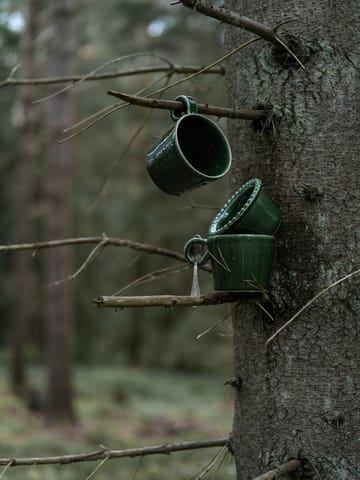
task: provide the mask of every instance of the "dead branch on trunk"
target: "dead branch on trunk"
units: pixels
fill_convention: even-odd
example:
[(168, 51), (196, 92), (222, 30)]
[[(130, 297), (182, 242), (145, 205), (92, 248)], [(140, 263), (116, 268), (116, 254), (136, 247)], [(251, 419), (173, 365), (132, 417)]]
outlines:
[(293, 459), (268, 472), (261, 475), (255, 478), (254, 480), (275, 480), (283, 476), (296, 470), (301, 466), (301, 462), (299, 460)]
[[(277, 34), (277, 30), (280, 25), (279, 25), (274, 28), (269, 27), (245, 16), (240, 15), (227, 9), (220, 7), (216, 7), (208, 2), (207, 0), (179, 0), (179, 3), (198, 12), (227, 24), (239, 27), (257, 35), (261, 38), (271, 43), (276, 47), (287, 51), (303, 69), (305, 68), (303, 64), (295, 54), (287, 45), (286, 40)], [(287, 21), (280, 24), (287, 23)]]
[[(84, 81), (95, 81), (111, 79), (130, 76), (135, 76), (145, 74), (159, 73), (166, 72), (174, 74), (191, 74), (197, 72), (204, 67), (200, 66), (188, 65), (172, 65), (170, 66), (153, 66), (122, 70), (99, 74), (95, 74), (86, 78), (82, 75), (73, 75), (60, 77), (28, 78), (18, 78), (10, 77), (1, 82), (0, 83), (0, 89), (8, 86), (29, 85), (47, 85), (63, 83), (73, 83), (84, 79)], [(224, 67), (213, 67), (203, 72), (207, 74), (215, 74), (224, 75), (225, 71)]]
[(82, 244), (100, 244), (103, 246), (111, 246), (124, 247), (145, 252), (149, 254), (155, 254), (164, 256), (184, 262), (186, 261), (184, 256), (178, 252), (172, 250), (159, 247), (145, 243), (134, 242), (130, 240), (111, 237), (97, 236), (91, 237), (69, 238), (65, 239), (40, 242), (17, 244), (0, 245), (0, 252), (6, 252), (26, 250), (33, 250), (35, 254), (40, 249)]
[[(205, 104), (197, 104), (197, 112), (219, 117), (236, 118), (256, 121), (261, 120), (265, 120), (268, 114), (265, 110), (235, 110), (233, 109)], [(131, 95), (116, 91), (110, 89), (107, 93), (128, 103), (148, 108), (175, 110), (180, 112), (184, 108), (183, 103), (179, 101), (158, 99)]]
[(96, 461), (104, 459), (112, 459), (130, 457), (141, 457), (146, 455), (161, 454), (170, 454), (174, 452), (207, 448), (227, 446), (229, 442), (229, 438), (218, 438), (220, 439), (184, 442), (161, 445), (120, 450), (109, 450), (105, 448), (93, 452), (78, 454), (71, 454), (59, 456), (39, 457), (24, 457), (0, 458), (0, 465), (10, 466), (8, 467), (31, 465), (67, 464), (86, 461)]
[(94, 302), (98, 307), (108, 308), (108, 307), (112, 308), (157, 307), (189, 307), (205, 305), (217, 305), (225, 303), (232, 303), (257, 298), (263, 293), (223, 292), (215, 292), (210, 294), (198, 296), (174, 295), (142, 296), (101, 296), (95, 299)]

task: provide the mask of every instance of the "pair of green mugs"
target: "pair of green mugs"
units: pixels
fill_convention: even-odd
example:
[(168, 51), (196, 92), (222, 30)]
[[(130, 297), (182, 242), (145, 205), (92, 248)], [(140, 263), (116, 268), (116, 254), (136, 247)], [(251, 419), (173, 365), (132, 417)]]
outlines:
[[(185, 244), (184, 253), (188, 263), (202, 265), (211, 259), (215, 291), (256, 291), (268, 289), (275, 242), (274, 234), (280, 222), (280, 212), (265, 193), (259, 179), (252, 179), (243, 185), (226, 203), (216, 216), (210, 226), (208, 239), (203, 239), (198, 236), (191, 239)], [(232, 157), (231, 150), (227, 139), (219, 126), (204, 116), (197, 113), (197, 102), (192, 96), (181, 95), (174, 99), (182, 103), (182, 110), (171, 111), (171, 117), (177, 123), (147, 154), (147, 169), (154, 183), (162, 190), (169, 194), (177, 195), (223, 177), (230, 170)]]
[(280, 212), (263, 190), (261, 180), (257, 179), (251, 179), (232, 195), (215, 217), (209, 228), (209, 235), (207, 239), (197, 236), (189, 240), (184, 247), (184, 254), (188, 263), (201, 265), (211, 260), (214, 286), (216, 291), (235, 291), (250, 292), (267, 290), (269, 285), (275, 244), (275, 239), (274, 235), (280, 223)]

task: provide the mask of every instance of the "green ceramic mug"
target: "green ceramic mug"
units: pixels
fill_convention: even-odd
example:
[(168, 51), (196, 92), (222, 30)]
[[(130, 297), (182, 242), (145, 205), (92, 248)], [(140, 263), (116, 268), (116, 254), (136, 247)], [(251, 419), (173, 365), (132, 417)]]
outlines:
[(223, 177), (230, 169), (232, 156), (228, 140), (218, 125), (206, 117), (197, 113), (197, 104), (193, 97), (181, 95), (175, 98), (183, 103), (185, 115), (179, 116), (176, 111), (171, 112), (171, 117), (177, 121), (175, 126), (153, 147), (149, 151), (147, 155), (147, 169), (152, 179), (157, 186), (168, 194), (177, 195)]
[(184, 250), (184, 254), (188, 263), (202, 265), (211, 259), (214, 287), (216, 291), (231, 291), (256, 292), (267, 290), (269, 285), (275, 244), (275, 237), (268, 235), (245, 234), (241, 235), (233, 234), (235, 235), (224, 235), (210, 236), (206, 239), (202, 238), (198, 236), (191, 239), (185, 244)]
[(276, 231), (280, 222), (280, 211), (263, 190), (261, 180), (255, 178), (248, 181), (238, 190), (231, 196), (216, 216), (210, 226), (209, 231), (209, 235), (244, 233), (254, 233), (268, 235), (273, 235)]

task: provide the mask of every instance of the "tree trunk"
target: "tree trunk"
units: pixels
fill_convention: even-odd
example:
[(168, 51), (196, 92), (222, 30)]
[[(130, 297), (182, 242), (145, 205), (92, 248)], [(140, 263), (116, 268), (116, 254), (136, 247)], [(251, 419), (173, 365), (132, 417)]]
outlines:
[[(360, 181), (358, 163), (360, 144), (359, 126), (360, 98), (359, 94), (360, 38), (358, 1), (273, 0), (269, 2), (227, 0), (225, 7), (271, 26), (295, 17), (297, 21), (279, 29), (284, 36), (285, 29), (293, 35), (291, 45), (307, 67), (304, 71), (293, 59), (275, 50), (271, 43), (258, 42), (231, 59), (227, 67), (227, 88), (229, 104), (239, 108), (271, 106), (278, 119), (268, 125), (253, 125), (234, 120), (229, 121), (229, 131), (235, 162), (231, 184), (232, 191), (251, 177), (261, 178), (265, 189), (282, 211), (282, 223), (277, 234), (277, 251), (272, 278), (271, 303), (265, 306), (274, 318), (274, 323), (253, 303), (246, 304), (234, 320), (235, 375), (242, 379), (242, 388), (237, 392), (233, 430), (233, 445), (239, 480), (251, 479), (292, 458), (307, 460), (308, 478), (339, 479), (356, 479), (360, 474), (358, 440), (360, 436), (359, 410), (360, 406), (360, 321), (359, 277), (354, 278), (329, 291), (307, 309), (266, 348), (266, 339), (323, 288), (360, 267), (360, 215)], [(230, 49), (249, 38), (249, 34), (235, 27), (227, 27), (226, 32), (226, 50)]]
[[(65, 279), (72, 271), (72, 265), (70, 252), (69, 248), (47, 249), (44, 255), (44, 274), (47, 287), (45, 300), (45, 319), (47, 336), (48, 376), (47, 402), (47, 420), (51, 423), (65, 421), (73, 421), (74, 417), (72, 402), (71, 369), (71, 354), (73, 311), (71, 295), (72, 291), (70, 282), (66, 281), (56, 286), (50, 285), (61, 279)], [(71, 123), (70, 105), (67, 93), (63, 93), (50, 100), (48, 104), (48, 115), (49, 145), (46, 168), (45, 187), (47, 210), (45, 216), (45, 237), (51, 240), (70, 236), (70, 206), (69, 202), (71, 190), (71, 151), (69, 142), (58, 144), (63, 129)], [(69, 75), (70, 43), (70, 15), (68, 2), (64, 0), (53, 0), (53, 36), (50, 48), (50, 69), (53, 76)]]
[[(33, 179), (32, 171), (36, 157), (35, 114), (35, 109), (32, 104), (34, 87), (28, 84), (21, 89), (20, 100), (22, 104), (23, 115), (21, 127), (21, 154), (17, 167), (14, 185), (15, 197), (14, 201), (16, 210), (17, 223), (15, 229), (14, 236), (17, 243), (29, 241), (33, 237), (31, 213), (31, 206), (33, 199)], [(14, 271), (16, 283), (16, 292), (21, 292), (22, 302), (14, 302), (12, 329), (12, 352), (11, 379), (14, 390), (20, 393), (24, 388), (26, 383), (25, 356), (24, 352), (27, 339), (28, 326), (34, 311), (34, 275), (31, 255), (27, 252), (19, 252), (14, 258)], [(40, 6), (40, 0), (30, 0), (27, 11), (27, 24), (22, 43), (22, 70), (25, 77), (30, 78), (34, 77), (35, 43), (38, 27), (38, 21)]]

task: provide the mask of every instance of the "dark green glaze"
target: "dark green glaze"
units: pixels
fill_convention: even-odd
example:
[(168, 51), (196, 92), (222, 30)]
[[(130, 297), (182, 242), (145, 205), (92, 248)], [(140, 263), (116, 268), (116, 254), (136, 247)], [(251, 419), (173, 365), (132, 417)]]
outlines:
[(192, 264), (196, 262), (200, 265), (205, 263), (211, 259), (214, 287), (216, 291), (240, 291), (249, 292), (254, 291), (267, 290), (269, 285), (275, 244), (275, 237), (267, 235), (243, 234), (241, 235), (226, 235), (210, 236), (206, 239), (195, 237), (189, 240), (184, 247), (184, 254), (188, 262)]
[(223, 177), (229, 171), (231, 164), (231, 151), (226, 136), (216, 124), (204, 116), (190, 112), (180, 118), (173, 129), (157, 144), (147, 153), (147, 166), (149, 174), (156, 185), (168, 194), (177, 195)]
[(280, 211), (262, 189), (261, 180), (257, 179), (252, 179), (247, 182), (237, 191), (233, 194), (216, 216), (210, 226), (209, 235), (243, 233), (255, 233), (269, 235), (274, 234), (278, 227), (280, 222)]

